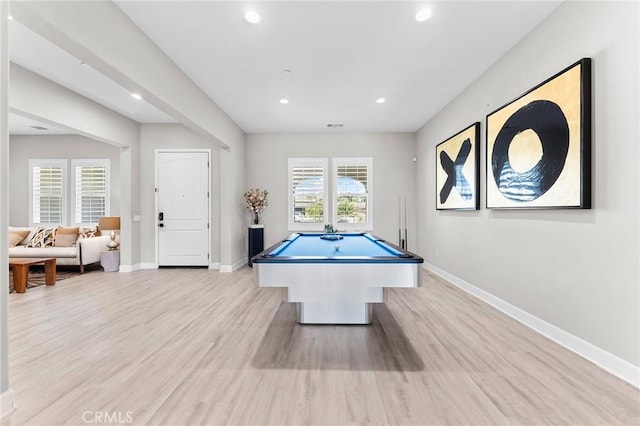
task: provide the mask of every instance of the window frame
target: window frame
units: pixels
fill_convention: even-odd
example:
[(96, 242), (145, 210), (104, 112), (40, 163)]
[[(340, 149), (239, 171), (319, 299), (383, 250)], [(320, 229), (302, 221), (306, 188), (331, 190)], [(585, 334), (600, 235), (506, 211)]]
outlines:
[[(329, 163), (328, 158), (322, 157), (307, 157), (303, 158), (293, 157), (288, 159), (288, 210), (287, 214), (288, 220), (288, 230), (292, 232), (301, 231), (320, 231), (324, 229), (325, 224), (329, 223), (329, 214), (331, 207), (331, 192), (329, 174)], [(294, 217), (294, 199), (293, 176), (293, 168), (296, 166), (308, 166), (306, 165), (317, 166), (321, 166), (323, 170), (323, 219), (322, 223), (303, 223), (295, 222)]]
[(76, 167), (105, 167), (105, 211), (103, 216), (110, 216), (110, 189), (111, 185), (110, 166), (110, 159), (71, 159), (71, 170), (70, 174), (72, 199), (71, 200), (71, 211), (72, 217), (69, 218), (74, 225), (75, 226), (93, 226), (98, 222), (78, 222), (77, 212), (78, 190), (76, 179)]
[[(337, 229), (351, 231), (373, 231), (373, 157), (340, 157), (332, 159), (332, 179), (333, 187), (331, 201), (332, 199), (332, 220), (333, 226)], [(366, 195), (367, 201), (366, 221), (363, 223), (338, 223), (338, 167), (342, 166), (367, 166), (367, 191)]]
[(60, 214), (61, 222), (65, 221), (67, 216), (67, 160), (63, 159), (29, 159), (29, 224), (33, 227), (50, 227), (59, 225), (61, 223), (43, 222), (35, 222), (34, 217), (34, 168), (39, 167), (60, 167), (62, 176), (61, 181), (61, 194), (62, 201)]

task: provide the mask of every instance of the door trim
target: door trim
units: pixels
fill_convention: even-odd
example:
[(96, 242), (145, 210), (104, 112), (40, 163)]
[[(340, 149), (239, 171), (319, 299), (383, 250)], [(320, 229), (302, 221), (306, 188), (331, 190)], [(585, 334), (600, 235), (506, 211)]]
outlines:
[(155, 169), (154, 173), (155, 177), (154, 186), (154, 215), (153, 219), (154, 229), (154, 240), (155, 262), (156, 268), (159, 268), (159, 229), (158, 225), (159, 201), (158, 193), (159, 177), (159, 153), (206, 153), (208, 161), (208, 186), (209, 190), (208, 205), (208, 234), (207, 238), (208, 248), (208, 265), (210, 268), (213, 257), (212, 248), (212, 240), (211, 236), (213, 228), (211, 219), (212, 211), (212, 205), (213, 196), (211, 192), (212, 188), (211, 157), (211, 149), (155, 149)]

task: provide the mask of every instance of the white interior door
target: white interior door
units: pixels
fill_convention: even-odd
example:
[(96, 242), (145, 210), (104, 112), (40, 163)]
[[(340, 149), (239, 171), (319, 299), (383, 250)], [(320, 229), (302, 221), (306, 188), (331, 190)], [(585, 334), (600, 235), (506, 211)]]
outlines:
[(209, 185), (210, 179), (208, 151), (157, 151), (157, 203), (156, 220), (158, 228), (158, 266), (204, 266), (209, 264), (210, 243), (209, 218)]

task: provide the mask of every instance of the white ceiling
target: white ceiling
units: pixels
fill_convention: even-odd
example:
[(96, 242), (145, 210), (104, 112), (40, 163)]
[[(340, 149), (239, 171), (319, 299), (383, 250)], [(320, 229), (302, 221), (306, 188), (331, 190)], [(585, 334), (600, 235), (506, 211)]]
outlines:
[[(11, 20), (9, 27), (9, 44), (11, 61), (115, 111), (138, 122), (144, 123), (175, 122), (177, 121), (143, 100), (137, 100), (131, 97), (130, 92), (95, 70), (82, 64), (81, 59), (76, 58), (39, 35), (31, 31), (17, 21)], [(56, 131), (53, 127), (47, 124), (33, 124), (38, 122), (26, 118), (22, 120), (15, 114), (11, 114), (9, 118), (9, 134), (68, 134), (70, 131), (60, 130)], [(31, 124), (47, 127), (50, 131), (39, 131), (23, 126), (23, 120), (28, 120)]]
[[(9, 133), (12, 135), (57, 135), (74, 133), (68, 130), (62, 129), (33, 119), (10, 113), (9, 116)], [(44, 130), (40, 127), (43, 127), (47, 130)]]
[[(197, 1), (116, 1), (117, 5), (215, 102), (247, 133), (268, 132), (326, 132), (328, 123), (344, 123), (343, 132), (415, 132), (525, 36), (561, 2), (555, 1), (527, 2), (442, 1), (429, 3), (434, 15), (427, 22), (415, 22), (414, 15), (426, 3), (405, 1), (374, 2), (354, 1), (282, 2), (260, 1), (251, 4), (261, 15), (261, 22), (252, 26), (242, 16), (251, 5), (243, 2)], [(168, 122), (174, 120), (146, 103), (133, 100), (127, 91), (90, 68), (80, 65), (81, 58), (75, 58), (14, 22), (10, 28), (11, 60), (29, 69), (140, 122)], [(284, 96), (291, 101), (286, 106), (277, 102)], [(375, 102), (379, 96), (388, 99), (383, 105)]]
[[(310, 132), (326, 130), (327, 123), (344, 123), (344, 131), (391, 132), (401, 131), (414, 132), (501, 57), (557, 6), (558, 2), (498, 2), (468, 1), (430, 2), (433, 14), (430, 20), (419, 24), (413, 17), (425, 3), (400, 1), (380, 2), (345, 1), (327, 2), (253, 2), (254, 8), (261, 16), (261, 22), (252, 26), (242, 16), (252, 3), (239, 2), (117, 1), (118, 6), (222, 108), (245, 132)], [(282, 96), (291, 100), (287, 106), (278, 103)], [(380, 105), (374, 102), (379, 97), (386, 97), (387, 103)], [(293, 72), (289, 75), (284, 75), (285, 68)]]

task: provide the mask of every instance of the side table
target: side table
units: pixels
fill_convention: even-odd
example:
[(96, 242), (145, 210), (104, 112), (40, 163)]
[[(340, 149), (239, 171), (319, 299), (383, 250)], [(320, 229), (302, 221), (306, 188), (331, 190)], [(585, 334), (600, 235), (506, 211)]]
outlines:
[(103, 251), (101, 254), (101, 265), (105, 272), (118, 272), (120, 265), (120, 250), (114, 250), (112, 251)]

